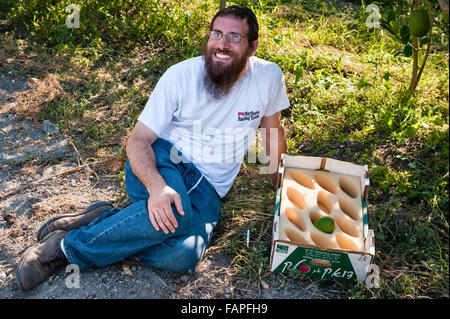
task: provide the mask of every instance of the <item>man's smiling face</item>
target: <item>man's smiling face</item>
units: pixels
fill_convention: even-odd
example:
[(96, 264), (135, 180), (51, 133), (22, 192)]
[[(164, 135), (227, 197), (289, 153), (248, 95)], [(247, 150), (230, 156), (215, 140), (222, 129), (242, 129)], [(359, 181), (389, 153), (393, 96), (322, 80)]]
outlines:
[[(247, 38), (248, 28), (246, 21), (238, 18), (227, 16), (222, 16), (215, 19), (212, 31), (218, 31), (222, 33), (222, 37), (218, 39), (209, 38), (204, 48), (206, 73), (205, 76), (205, 83), (210, 93), (217, 97), (228, 93), (235, 82), (244, 74), (247, 64), (248, 58), (256, 52), (257, 44), (256, 40), (251, 47)], [(239, 42), (229, 42), (226, 38), (229, 33), (234, 33), (243, 36)]]
[[(225, 16), (223, 17), (218, 17), (214, 22), (214, 26), (212, 31), (218, 31), (222, 33), (222, 38), (218, 40), (213, 39), (209, 39), (207, 43), (208, 52), (212, 53), (214, 63), (218, 63), (215, 65), (231, 65), (233, 59), (239, 59), (246, 58), (246, 54), (249, 48), (249, 44), (246, 36), (248, 32), (248, 26), (246, 21), (232, 17)], [(235, 33), (243, 36), (240, 42), (229, 42), (225, 36), (231, 33)]]

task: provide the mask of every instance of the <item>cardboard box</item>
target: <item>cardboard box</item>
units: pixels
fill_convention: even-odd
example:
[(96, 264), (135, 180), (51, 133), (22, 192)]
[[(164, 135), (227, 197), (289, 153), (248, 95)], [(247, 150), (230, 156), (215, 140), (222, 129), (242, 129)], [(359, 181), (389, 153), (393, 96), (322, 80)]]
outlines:
[[(374, 232), (369, 229), (366, 203), (369, 186), (368, 170), (367, 165), (361, 166), (350, 163), (327, 158), (299, 156), (291, 156), (283, 153), (279, 171), (282, 175), (281, 185), (277, 193), (274, 216), (270, 265), (271, 271), (280, 273), (299, 272), (309, 276), (327, 280), (332, 279), (345, 282), (365, 281), (375, 254)], [(333, 218), (335, 225), (333, 232), (329, 234), (325, 233), (314, 226), (314, 222), (325, 215)]]

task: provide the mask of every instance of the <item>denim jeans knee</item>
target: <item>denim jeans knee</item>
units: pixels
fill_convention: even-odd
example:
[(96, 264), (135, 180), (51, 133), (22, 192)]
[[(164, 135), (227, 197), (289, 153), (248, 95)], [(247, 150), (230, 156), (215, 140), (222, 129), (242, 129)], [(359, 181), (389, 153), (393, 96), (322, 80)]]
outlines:
[(144, 263), (161, 269), (173, 272), (184, 272), (190, 270), (194, 270), (196, 266), (201, 259), (207, 247), (208, 242), (205, 242), (204, 237), (200, 234), (188, 234), (188, 235), (172, 238), (147, 250), (135, 255), (138, 258)]

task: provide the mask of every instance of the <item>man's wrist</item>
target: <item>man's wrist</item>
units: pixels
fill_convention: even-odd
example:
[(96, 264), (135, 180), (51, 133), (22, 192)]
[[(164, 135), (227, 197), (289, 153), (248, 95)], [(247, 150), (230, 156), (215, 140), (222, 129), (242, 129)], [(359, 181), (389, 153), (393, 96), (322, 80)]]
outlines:
[(167, 185), (165, 181), (162, 176), (158, 173), (159, 174), (155, 174), (150, 182), (146, 184), (146, 187), (148, 191), (150, 194), (154, 193), (159, 190), (160, 190)]

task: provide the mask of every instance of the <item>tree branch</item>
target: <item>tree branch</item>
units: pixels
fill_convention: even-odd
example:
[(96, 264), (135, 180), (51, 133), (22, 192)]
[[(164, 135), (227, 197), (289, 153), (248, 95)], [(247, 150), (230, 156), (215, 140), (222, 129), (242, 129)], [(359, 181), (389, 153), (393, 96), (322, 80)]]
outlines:
[(449, 14), (449, 3), (446, 2), (446, 0), (438, 0), (439, 5), (442, 11), (446, 12), (445, 13)]
[(414, 35), (413, 42), (413, 64), (411, 80), (410, 85), (408, 91), (412, 92), (416, 87), (417, 85), (418, 60), (419, 58), (419, 42), (418, 38)]

